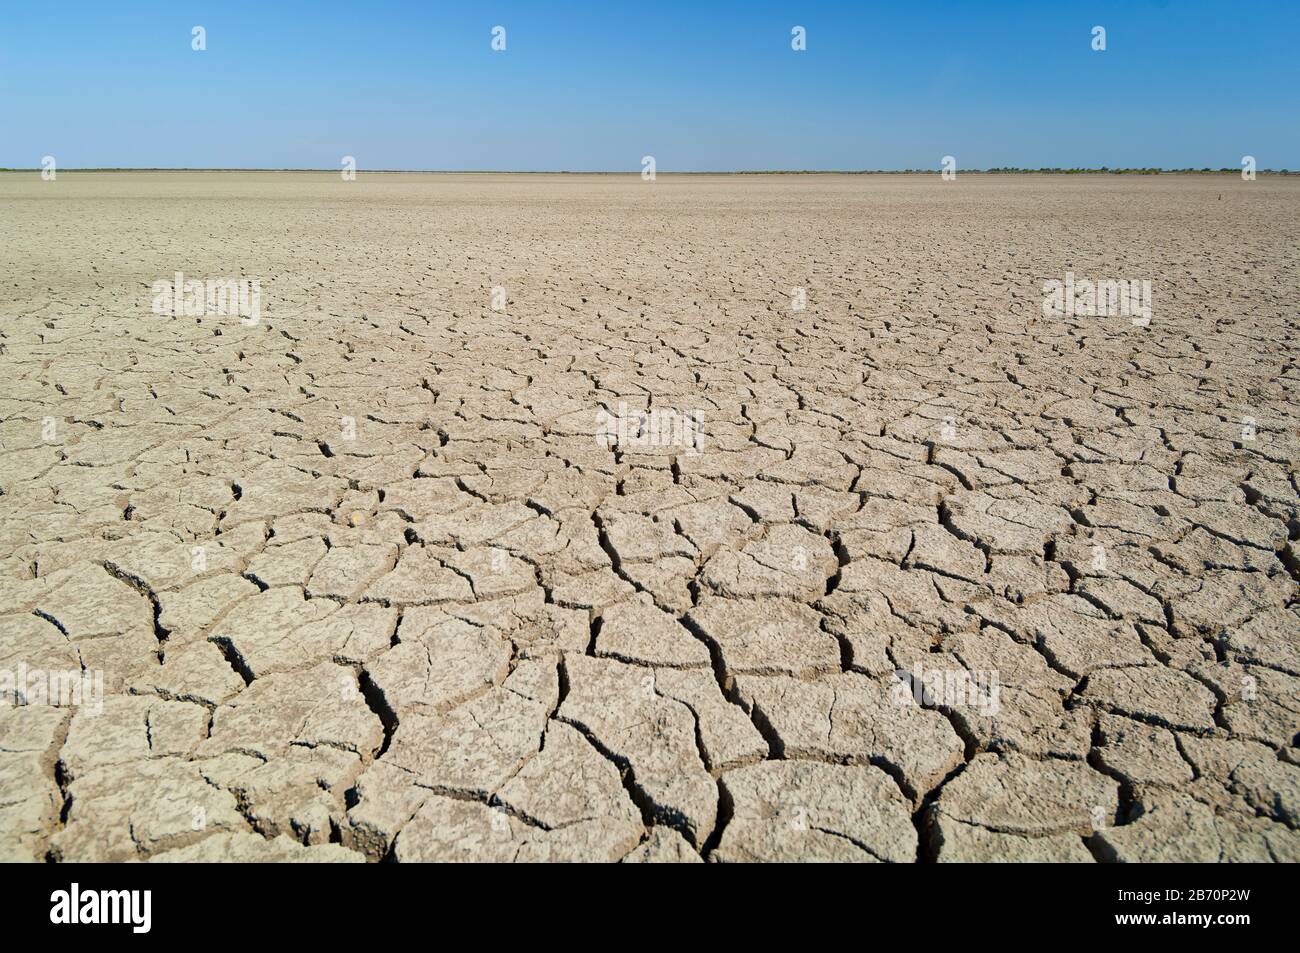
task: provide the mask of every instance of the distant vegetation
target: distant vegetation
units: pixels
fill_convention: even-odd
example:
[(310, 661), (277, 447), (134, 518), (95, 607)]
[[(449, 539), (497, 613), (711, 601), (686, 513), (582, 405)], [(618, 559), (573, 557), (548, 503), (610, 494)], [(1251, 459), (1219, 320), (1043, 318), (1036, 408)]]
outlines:
[[(989, 173), (1080, 174), (1094, 173), (1109, 174), (1129, 174), (1142, 175), (1165, 174), (1238, 174), (1242, 171), (1240, 167), (1227, 167), (1216, 169), (1206, 167), (1198, 169), (1192, 168), (1170, 169), (1152, 167), (1144, 168), (1062, 168), (1054, 167), (1034, 169), (1026, 169), (1007, 167), (997, 167), (984, 170), (967, 170)], [(1277, 170), (1262, 169), (1257, 173), (1292, 174), (1286, 169)]]
[[(995, 167), (986, 169), (958, 169), (959, 174), (1058, 174), (1063, 175), (1092, 174), (1155, 175), (1162, 174), (1241, 174), (1241, 167), (1207, 168), (1081, 168), (1065, 168), (1055, 167), (1039, 168)], [(942, 170), (936, 169), (789, 170), (757, 169), (753, 170), (662, 172), (671, 175), (896, 175), (901, 174), (930, 175), (937, 174)], [(569, 170), (541, 170), (527, 171), (481, 170), (377, 169), (360, 169), (364, 173), (476, 174), (505, 175), (535, 174), (540, 175), (639, 175), (637, 169), (576, 172)], [(308, 169), (142, 168), (105, 167), (101, 168), (59, 168), (58, 172), (325, 172), (338, 174), (338, 168)], [(1257, 174), (1293, 175), (1300, 172), (1284, 169), (1258, 169)], [(16, 168), (0, 167), (0, 172), (40, 172), (39, 168)]]

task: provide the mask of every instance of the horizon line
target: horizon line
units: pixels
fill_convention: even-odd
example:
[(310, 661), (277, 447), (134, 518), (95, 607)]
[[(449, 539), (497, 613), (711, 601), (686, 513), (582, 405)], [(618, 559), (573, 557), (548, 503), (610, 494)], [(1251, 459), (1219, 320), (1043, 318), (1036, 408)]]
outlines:
[[(1042, 174), (1061, 175), (1081, 174), (1142, 175), (1171, 174), (1241, 174), (1238, 167), (1103, 167), (997, 167), (957, 170), (957, 174), (970, 175)], [(795, 169), (693, 170), (656, 171), (656, 175), (926, 175), (942, 174), (942, 169)], [(507, 175), (616, 175), (641, 176), (641, 170), (515, 170), (493, 169), (359, 169), (354, 170), (356, 174)], [(336, 167), (56, 167), (56, 172), (274, 172), (339, 174), (342, 170)], [(0, 173), (43, 172), (39, 167), (0, 167)], [(1256, 174), (1295, 175), (1300, 171), (1267, 168), (1256, 170)]]

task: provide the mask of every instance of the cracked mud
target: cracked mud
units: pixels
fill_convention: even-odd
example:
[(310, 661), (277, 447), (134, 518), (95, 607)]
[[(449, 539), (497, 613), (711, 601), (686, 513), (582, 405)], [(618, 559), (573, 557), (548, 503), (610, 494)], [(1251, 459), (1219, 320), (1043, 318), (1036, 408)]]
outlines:
[[(1300, 861), (1300, 517), (1296, 491), (1300, 184), (1288, 179), (967, 176), (951, 189), (932, 176), (617, 177), (250, 174), (62, 174), (52, 188), (34, 176), (0, 175), (7, 222), (0, 296), (0, 670), (96, 675), (101, 704), (60, 704), (11, 679), (0, 713), (0, 860), (1122, 861)], [(1042, 284), (1066, 273), (1153, 279), (1153, 320), (1043, 316)], [(150, 286), (175, 274), (260, 279), (261, 320), (153, 313)], [(644, 440), (648, 418), (672, 423)]]

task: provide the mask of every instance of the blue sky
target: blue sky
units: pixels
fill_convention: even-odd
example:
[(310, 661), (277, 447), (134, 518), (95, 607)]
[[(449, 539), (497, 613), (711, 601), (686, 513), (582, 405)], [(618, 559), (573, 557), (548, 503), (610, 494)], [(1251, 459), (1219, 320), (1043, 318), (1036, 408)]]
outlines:
[[(659, 170), (937, 168), (944, 154), (956, 155), (959, 168), (1066, 166), (1238, 167), (1243, 153), (1256, 156), (1260, 167), (1300, 169), (1300, 0), (1129, 0), (1125, 2), (930, 0), (924, 3), (630, 2), (439, 3), (434, 1), (93, 2), (7, 3), (0, 18), (0, 166), (34, 168), (49, 153), (61, 167), (338, 168), (341, 155), (355, 155), (359, 168), (639, 171), (642, 155), (655, 155)], [(789, 33), (796, 24), (807, 28), (807, 51), (792, 52)], [(1093, 25), (1107, 28), (1107, 51), (1090, 49)], [(490, 30), (504, 25), (507, 50), (492, 52)], [(191, 27), (206, 28), (207, 50), (191, 50)]]

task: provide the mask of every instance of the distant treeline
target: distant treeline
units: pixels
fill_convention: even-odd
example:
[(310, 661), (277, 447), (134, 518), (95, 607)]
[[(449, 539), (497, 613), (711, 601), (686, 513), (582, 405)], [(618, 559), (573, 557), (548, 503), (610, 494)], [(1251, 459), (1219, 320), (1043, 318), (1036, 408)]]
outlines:
[[(1116, 174), (1139, 175), (1180, 174), (1241, 174), (1241, 167), (1209, 168), (1159, 168), (1155, 167), (1139, 168), (1072, 168), (1050, 167), (1038, 168), (994, 167), (985, 169), (958, 169), (959, 174)], [(677, 173), (682, 174), (792, 174), (805, 175), (828, 174), (894, 175), (900, 174), (933, 175), (941, 170), (935, 169), (902, 169), (898, 170), (744, 170), (734, 173)], [(1298, 173), (1284, 168), (1279, 170), (1269, 169), (1258, 169), (1256, 174), (1270, 174), (1289, 175)]]
[[(1164, 174), (1241, 174), (1241, 167), (1207, 168), (1108, 168), (1071, 168), (1049, 167), (1041, 168), (995, 167), (984, 169), (959, 169), (960, 174), (1057, 174), (1061, 175), (1090, 174), (1155, 175)], [(939, 169), (908, 169), (845, 170), (781, 170), (763, 169), (724, 171), (700, 171), (660, 172), (667, 175), (929, 175), (940, 173)], [(418, 169), (363, 169), (357, 170), (365, 173), (416, 174), (550, 175), (639, 175), (639, 170), (608, 170), (584, 171), (562, 170), (440, 170)], [(337, 168), (230, 169), (226, 168), (157, 168), (89, 167), (85, 168), (59, 168), (57, 172), (242, 172), (339, 173)], [(1259, 169), (1256, 174), (1292, 175), (1300, 172), (1285, 169)], [(40, 168), (22, 168), (0, 167), (0, 172), (40, 172)]]
[[(1084, 174), (1090, 173), (1147, 175), (1160, 174), (1223, 174), (1227, 173), (1238, 174), (1242, 171), (1240, 167), (1208, 168), (1189, 168), (1171, 169), (1151, 167), (1145, 168), (1063, 168), (1053, 167), (1034, 169), (1028, 169), (1005, 167), (997, 167), (983, 170), (970, 170), (988, 173)], [(1294, 174), (1286, 169), (1276, 170), (1262, 169), (1257, 173), (1286, 174)]]

